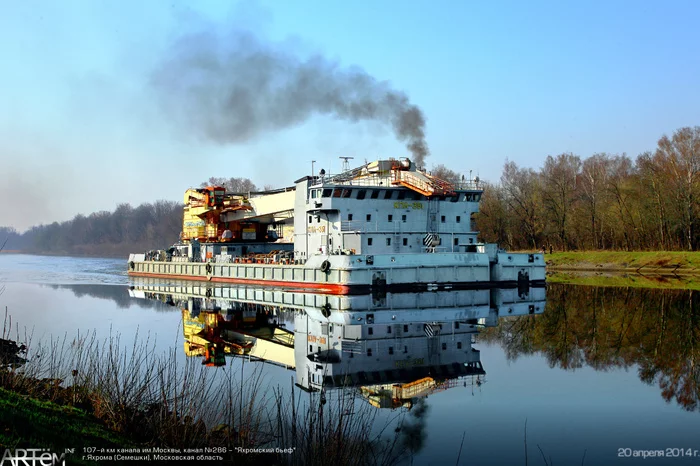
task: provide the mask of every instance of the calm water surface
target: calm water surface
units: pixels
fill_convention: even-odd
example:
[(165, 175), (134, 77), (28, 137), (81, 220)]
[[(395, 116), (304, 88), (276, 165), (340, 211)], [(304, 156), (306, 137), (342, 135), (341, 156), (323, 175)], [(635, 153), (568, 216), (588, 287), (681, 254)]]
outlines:
[[(398, 412), (420, 425), (421, 436), (413, 464), (455, 464), (464, 434), (460, 464), (526, 464), (524, 433), (527, 424), (527, 464), (547, 464), (700, 464), (700, 458), (627, 458), (618, 456), (636, 450), (663, 450), (674, 448), (700, 450), (700, 299), (697, 292), (685, 291), (552, 285), (547, 288), (545, 312), (517, 317), (499, 317), (488, 311), (500, 297), (477, 292), (409, 297), (414, 301), (450, 300), (452, 308), (467, 300), (477, 332), (466, 337), (479, 352), (485, 375), (458, 377), (453, 386), (410, 401), (413, 407), (379, 408), (379, 421), (392, 419)], [(189, 300), (178, 287), (162, 288), (162, 293), (152, 294), (163, 283), (128, 283), (123, 260), (52, 257), (0, 254), (0, 306), (8, 309), (13, 325), (41, 340), (94, 331), (101, 337), (119, 333), (127, 341), (135, 335), (148, 336), (159, 351), (171, 351), (184, 360), (189, 335), (184, 329), (208, 313), (207, 302), (217, 302), (212, 311), (222, 313), (222, 329), (227, 325), (226, 306), (238, 303), (227, 290), (219, 289), (220, 300), (197, 298), (196, 288)], [(269, 364), (263, 367), (268, 384), (289, 387), (291, 377), (299, 378), (295, 371)], [(402, 296), (378, 297), (387, 310), (371, 314), (378, 319), (401, 312)], [(290, 330), (301, 324), (291, 313), (278, 316)], [(266, 299), (296, 300), (284, 294), (274, 297), (256, 296), (246, 301), (253, 304)], [(227, 368), (241, 367), (241, 358), (225, 357)], [(189, 345), (193, 357), (205, 357), (201, 348)], [(422, 346), (431, 342), (427, 335), (416, 339)], [(443, 362), (452, 362), (449, 350)], [(377, 306), (376, 298), (366, 306)]]

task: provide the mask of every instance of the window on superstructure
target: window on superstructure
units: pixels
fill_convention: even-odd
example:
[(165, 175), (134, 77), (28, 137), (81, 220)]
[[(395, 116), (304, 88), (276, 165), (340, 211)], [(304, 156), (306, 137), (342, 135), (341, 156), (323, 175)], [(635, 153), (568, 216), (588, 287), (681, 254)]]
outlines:
[(442, 344), (442, 350), (446, 350), (447, 349), (447, 345), (444, 341)]
[(367, 356), (372, 356), (372, 350), (371, 348), (367, 348)]
[(403, 238), (403, 246), (407, 246), (408, 244), (408, 240), (407, 238)]
[(459, 199), (459, 195), (455, 195), (450, 197), (450, 202), (457, 202)]
[(357, 191), (357, 199), (360, 200), (365, 199), (367, 191), (365, 189), (361, 189)]
[(371, 221), (371, 214), (367, 214), (366, 216), (366, 220), (367, 222)]
[(373, 335), (373, 327), (368, 327), (368, 335)]
[(462, 343), (463, 342), (459, 341), (457, 343), (457, 349), (461, 349), (462, 347)]
[(460, 238), (456, 237), (454, 239), (454, 244), (456, 247), (459, 243), (459, 239)]
[(393, 195), (393, 191), (391, 190), (386, 190), (384, 195), (384, 199), (391, 199)]
[(312, 216), (309, 216), (308, 223), (312, 223)]
[(404, 324), (403, 329), (404, 332), (408, 332), (408, 325), (406, 324)]
[(391, 238), (386, 238), (386, 245), (389, 246), (391, 245)]
[(406, 223), (407, 217), (405, 214), (403, 215), (402, 216), (402, 222), (405, 223)]
[(475, 194), (474, 197), (474, 201), (478, 202), (479, 200), (480, 202), (481, 194)]
[(352, 191), (351, 189), (343, 189), (342, 197), (345, 198), (349, 198), (351, 197)]
[(442, 217), (441, 215), (441, 223), (445, 223), (446, 219), (447, 218), (443, 215)]
[(459, 329), (459, 322), (455, 322), (455, 326), (454, 327), (455, 329)]
[(353, 214), (349, 213), (351, 214), (348, 214), (348, 221), (352, 221), (353, 219)]
[(327, 198), (327, 197), (331, 197), (333, 189), (323, 189), (322, 196), (322, 197)]
[(392, 330), (391, 326), (387, 326), (387, 332), (388, 334), (392, 333)]
[(408, 349), (407, 346), (404, 346), (404, 353), (408, 353)]
[(375, 189), (376, 190), (371, 190), (371, 194), (370, 198), (373, 199), (377, 199), (379, 197), (380, 191)]
[(372, 246), (373, 242), (373, 240), (370, 236), (367, 240), (367, 244), (368, 246)]
[(472, 199), (472, 195), (469, 193), (468, 192), (465, 196), (465, 200), (468, 202), (470, 202)]
[(389, 214), (387, 218), (388, 220), (388, 222), (392, 222), (393, 220), (393, 215), (391, 214)]
[(404, 190), (400, 190), (398, 193), (397, 199), (400, 200), (404, 200), (406, 197), (406, 191)]
[(313, 353), (313, 345), (310, 345), (309, 348), (309, 352), (312, 353)]
[(334, 189), (333, 193), (333, 197), (336, 198), (340, 198), (342, 194), (342, 189)]
[(394, 354), (393, 347), (389, 347), (389, 354), (392, 355)]
[(315, 190), (311, 190), (311, 198), (316, 198), (317, 196), (317, 191)]
[(461, 216), (456, 216), (456, 223), (460, 223), (461, 221)]

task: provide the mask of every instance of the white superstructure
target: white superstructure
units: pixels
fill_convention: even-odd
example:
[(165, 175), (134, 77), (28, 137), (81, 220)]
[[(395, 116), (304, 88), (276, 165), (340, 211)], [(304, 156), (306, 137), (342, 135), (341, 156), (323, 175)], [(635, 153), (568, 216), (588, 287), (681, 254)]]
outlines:
[[(463, 287), (541, 284), (545, 279), (545, 264), (543, 254), (507, 253), (494, 244), (478, 243), (475, 218), (483, 191), (476, 180), (465, 180), (460, 183), (450, 183), (418, 170), (408, 159), (376, 161), (334, 176), (326, 175), (324, 171), (297, 180), (295, 187), (271, 193), (254, 194), (222, 214), (217, 222), (220, 228), (230, 228), (237, 222), (245, 222), (240, 238), (219, 243), (189, 244), (184, 257), (155, 256), (132, 255), (129, 260), (129, 274), (139, 276), (155, 276), (313, 289), (324, 293), (344, 294), (374, 290), (425, 289)], [(246, 242), (247, 231), (259, 242)], [(274, 234), (264, 234), (265, 227)]]

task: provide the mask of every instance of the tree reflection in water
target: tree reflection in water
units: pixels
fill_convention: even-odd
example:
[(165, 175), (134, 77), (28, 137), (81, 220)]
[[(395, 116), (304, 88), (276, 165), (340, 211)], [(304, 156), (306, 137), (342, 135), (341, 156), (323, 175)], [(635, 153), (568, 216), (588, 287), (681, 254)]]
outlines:
[(578, 286), (555, 284), (548, 286), (546, 311), (535, 318), (503, 319), (498, 327), (485, 329), (479, 336), (479, 340), (501, 344), (510, 360), (515, 360), (521, 355), (540, 353), (545, 356), (550, 366), (570, 370), (587, 366), (603, 371), (636, 366), (641, 380), (647, 384), (659, 386), (663, 397), (668, 403), (674, 400), (687, 411), (700, 411), (700, 348), (698, 344), (700, 335), (699, 292), (691, 290), (672, 290)]

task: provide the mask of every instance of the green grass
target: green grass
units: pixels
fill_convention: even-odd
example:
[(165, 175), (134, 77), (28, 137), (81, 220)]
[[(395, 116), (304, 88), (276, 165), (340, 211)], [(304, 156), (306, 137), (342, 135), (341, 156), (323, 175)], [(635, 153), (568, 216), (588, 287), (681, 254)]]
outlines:
[(46, 448), (59, 455), (67, 448), (75, 448), (76, 455), (66, 454), (67, 464), (97, 464), (93, 462), (81, 461), (81, 452), (83, 447), (104, 447), (108, 448), (127, 447), (133, 443), (106, 428), (90, 415), (78, 409), (29, 398), (7, 390), (0, 388), (0, 446), (4, 448)]
[(666, 273), (670, 272), (700, 274), (700, 252), (659, 251), (651, 252), (594, 251), (584, 251), (582, 252), (563, 252), (544, 255), (545, 259), (551, 268), (570, 268), (593, 269), (598, 268), (624, 270), (639, 270), (643, 272), (650, 272), (657, 268), (659, 273)]
[(649, 288), (672, 289), (700, 290), (700, 278), (693, 275), (685, 275), (677, 277), (668, 275), (617, 274), (601, 274), (558, 272), (550, 272), (547, 277), (547, 283), (557, 283), (595, 286), (618, 287)]

